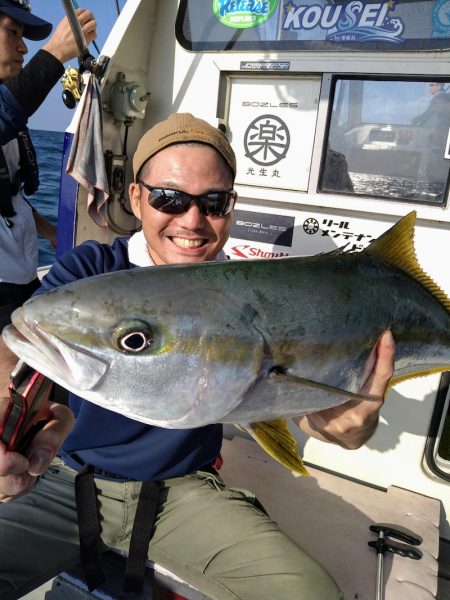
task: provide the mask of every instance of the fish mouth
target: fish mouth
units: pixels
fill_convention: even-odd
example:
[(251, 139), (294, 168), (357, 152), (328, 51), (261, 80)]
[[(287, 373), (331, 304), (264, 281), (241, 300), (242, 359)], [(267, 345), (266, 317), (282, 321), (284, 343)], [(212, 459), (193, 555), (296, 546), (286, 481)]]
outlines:
[(75, 392), (91, 390), (103, 379), (109, 368), (109, 364), (105, 361), (97, 358), (83, 349), (62, 340), (56, 335), (43, 331), (24, 319), (20, 309), (15, 311), (12, 318), (13, 324), (7, 326), (3, 329), (2, 336), (4, 341), (8, 348), (28, 365), (47, 376), (58, 384)]

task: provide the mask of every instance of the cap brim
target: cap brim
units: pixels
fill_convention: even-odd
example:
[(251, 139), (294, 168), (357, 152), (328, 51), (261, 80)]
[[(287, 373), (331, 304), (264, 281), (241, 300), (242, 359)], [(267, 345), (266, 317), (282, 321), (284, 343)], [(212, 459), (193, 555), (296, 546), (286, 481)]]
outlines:
[(49, 36), (52, 30), (53, 26), (52, 24), (32, 14), (21, 8), (0, 6), (0, 13), (5, 14), (16, 21), (24, 25), (23, 36), (24, 38), (36, 41), (42, 40)]

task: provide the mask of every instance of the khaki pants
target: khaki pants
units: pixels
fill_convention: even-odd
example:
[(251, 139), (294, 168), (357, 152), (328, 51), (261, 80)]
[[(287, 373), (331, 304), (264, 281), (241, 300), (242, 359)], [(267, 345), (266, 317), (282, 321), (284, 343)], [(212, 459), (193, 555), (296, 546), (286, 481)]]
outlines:
[[(328, 573), (285, 534), (278, 527), (255, 502), (255, 498), (249, 491), (226, 488), (220, 478), (203, 471), (188, 476), (167, 480), (162, 483), (155, 530), (147, 556), (215, 600), (338, 600), (342, 597), (335, 583)], [(77, 516), (74, 495), (74, 471), (57, 458), (39, 480), (31, 493), (13, 502), (0, 505), (0, 599), (7, 600), (18, 598), (79, 561)], [(120, 482), (96, 479), (99, 497), (103, 541), (106, 547), (127, 550), (141, 485), (137, 482)]]

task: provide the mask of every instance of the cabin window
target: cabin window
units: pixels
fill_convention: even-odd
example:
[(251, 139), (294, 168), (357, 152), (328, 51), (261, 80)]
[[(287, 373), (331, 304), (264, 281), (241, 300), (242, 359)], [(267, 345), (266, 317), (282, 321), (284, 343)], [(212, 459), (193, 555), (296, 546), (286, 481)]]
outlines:
[(445, 416), (442, 427), (441, 436), (439, 442), (438, 450), (438, 454), (441, 460), (446, 461), (449, 471), (450, 469), (450, 409)]
[(447, 2), (434, 2), (430, 0), (387, 0), (383, 1), (373, 0), (351, 2), (343, 0), (180, 0), (176, 24), (176, 38), (185, 49), (192, 51), (278, 51), (364, 51), (385, 52), (447, 49), (450, 36), (450, 24)]
[(425, 446), (424, 457), (424, 461), (430, 471), (436, 476), (450, 483), (450, 372), (446, 372), (442, 374), (438, 392)]
[(320, 187), (320, 191), (335, 193), (344, 192), (356, 195), (377, 197), (423, 204), (444, 205), (446, 201), (450, 161), (449, 147), (450, 117), (450, 81), (402, 81), (335, 77), (332, 87), (332, 105)]

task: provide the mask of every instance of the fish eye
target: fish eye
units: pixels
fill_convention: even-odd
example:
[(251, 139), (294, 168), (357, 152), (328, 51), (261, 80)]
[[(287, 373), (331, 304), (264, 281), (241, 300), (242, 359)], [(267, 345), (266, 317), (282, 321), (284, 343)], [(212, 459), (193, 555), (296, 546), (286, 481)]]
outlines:
[(148, 337), (145, 332), (141, 331), (136, 331), (128, 333), (119, 339), (119, 344), (121, 348), (125, 351), (134, 352), (138, 353), (145, 349), (151, 342), (151, 338)]
[(154, 340), (153, 332), (150, 326), (146, 323), (142, 321), (130, 321), (125, 323), (123, 322), (116, 328), (113, 334), (118, 349), (123, 352), (133, 354), (139, 353), (149, 348), (152, 344)]

